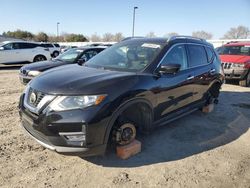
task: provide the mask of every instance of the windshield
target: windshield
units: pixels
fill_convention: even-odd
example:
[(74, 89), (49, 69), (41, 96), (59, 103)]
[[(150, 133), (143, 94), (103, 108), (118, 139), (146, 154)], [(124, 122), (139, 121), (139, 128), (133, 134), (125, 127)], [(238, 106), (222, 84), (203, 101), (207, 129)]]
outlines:
[(61, 54), (57, 57), (54, 59), (61, 61), (74, 62), (76, 59), (83, 51), (82, 49), (70, 49), (65, 52)]
[(105, 50), (88, 61), (85, 65), (90, 67), (107, 69), (112, 70), (116, 70), (128, 72), (137, 72), (142, 70), (148, 65), (153, 62), (153, 61), (159, 53), (163, 47), (163, 44), (159, 43), (146, 42), (140, 41), (127, 41), (125, 42), (119, 43)]
[(220, 50), (220, 54), (223, 55), (242, 55), (249, 56), (250, 54), (250, 46), (225, 46)]

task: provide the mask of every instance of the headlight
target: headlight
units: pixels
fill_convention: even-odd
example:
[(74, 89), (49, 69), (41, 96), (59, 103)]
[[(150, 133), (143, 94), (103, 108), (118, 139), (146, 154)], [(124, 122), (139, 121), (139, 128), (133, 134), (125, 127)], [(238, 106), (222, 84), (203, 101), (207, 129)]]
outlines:
[(42, 72), (38, 71), (29, 71), (28, 74), (28, 76), (32, 76), (35, 77), (37, 76)]
[(60, 96), (55, 99), (49, 106), (50, 109), (54, 111), (62, 111), (76, 109), (82, 109), (91, 106), (100, 104), (106, 97), (106, 95), (91, 95), (89, 96)]
[(241, 68), (244, 67), (244, 64), (240, 64), (236, 63), (238, 64), (234, 63), (232, 65), (233, 67), (237, 67)]

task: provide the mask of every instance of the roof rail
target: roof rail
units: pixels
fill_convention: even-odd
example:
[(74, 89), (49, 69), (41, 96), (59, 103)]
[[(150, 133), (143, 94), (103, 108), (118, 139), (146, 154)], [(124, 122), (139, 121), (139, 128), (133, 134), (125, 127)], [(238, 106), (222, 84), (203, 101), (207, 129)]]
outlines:
[(122, 41), (126, 41), (127, 40), (140, 38), (144, 38), (146, 37), (139, 36), (135, 36), (133, 37), (127, 37), (123, 39), (122, 40)]
[(207, 40), (196, 37), (181, 35), (177, 35), (175, 36), (171, 36), (168, 40), (167, 42), (169, 42), (176, 39), (189, 39), (198, 40), (203, 42), (207, 42), (205, 41)]

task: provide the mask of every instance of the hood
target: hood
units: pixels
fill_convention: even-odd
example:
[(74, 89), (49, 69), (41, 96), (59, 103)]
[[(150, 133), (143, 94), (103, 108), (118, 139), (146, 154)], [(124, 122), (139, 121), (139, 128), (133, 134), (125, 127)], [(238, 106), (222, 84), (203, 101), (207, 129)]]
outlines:
[(220, 58), (222, 62), (226, 62), (239, 63), (245, 63), (250, 61), (250, 56), (234, 55), (220, 55)]
[(48, 69), (56, 67), (67, 64), (69, 63), (61, 61), (54, 60), (50, 60), (48, 61), (43, 61), (37, 62), (23, 66), (22, 69), (28, 71), (26, 70), (30, 70), (41, 71), (42, 72)]
[(31, 87), (39, 91), (50, 94), (67, 95), (90, 94), (97, 94), (106, 93), (111, 90), (116, 88), (116, 90), (122, 87), (127, 87), (131, 82), (127, 82), (127, 79), (130, 79), (136, 76), (136, 73), (125, 72), (113, 71), (91, 68), (75, 64), (72, 65), (66, 65), (55, 68), (47, 71), (32, 80), (30, 84)]

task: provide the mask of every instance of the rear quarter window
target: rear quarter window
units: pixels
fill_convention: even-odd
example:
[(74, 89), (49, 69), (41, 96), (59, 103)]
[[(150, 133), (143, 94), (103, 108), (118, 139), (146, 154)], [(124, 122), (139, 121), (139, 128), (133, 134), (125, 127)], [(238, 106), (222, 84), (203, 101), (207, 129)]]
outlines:
[(42, 47), (47, 48), (52, 48), (55, 47), (51, 44), (41, 44)]
[(202, 65), (204, 65), (208, 64), (208, 61), (206, 52), (204, 47), (200, 45), (187, 45), (188, 50), (189, 62), (189, 67), (194, 67)]

